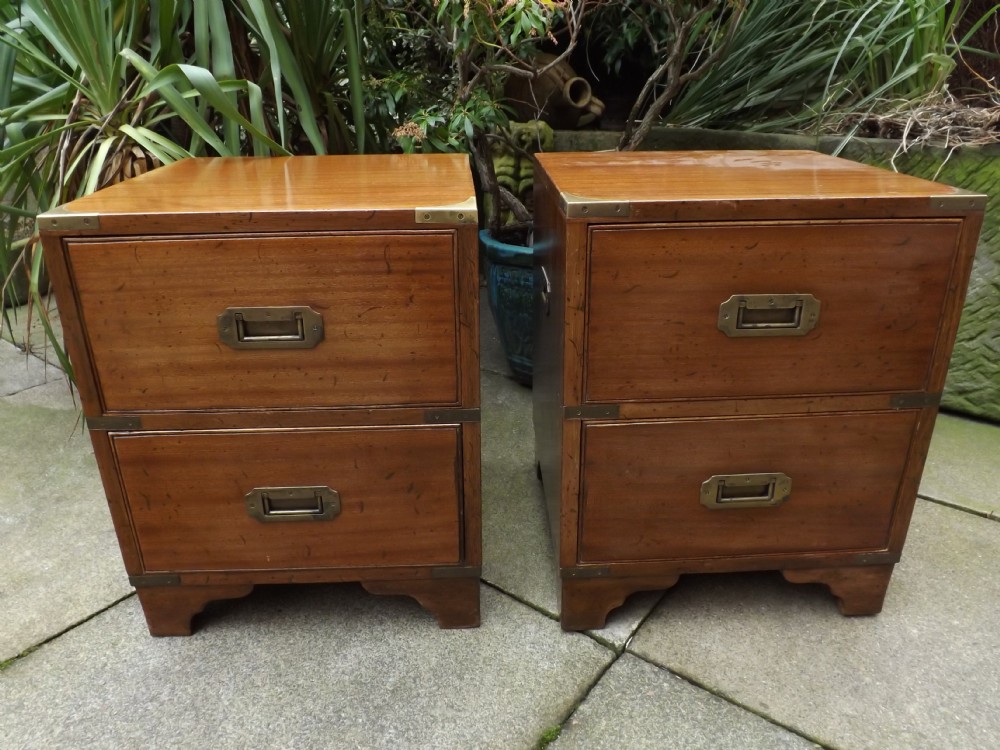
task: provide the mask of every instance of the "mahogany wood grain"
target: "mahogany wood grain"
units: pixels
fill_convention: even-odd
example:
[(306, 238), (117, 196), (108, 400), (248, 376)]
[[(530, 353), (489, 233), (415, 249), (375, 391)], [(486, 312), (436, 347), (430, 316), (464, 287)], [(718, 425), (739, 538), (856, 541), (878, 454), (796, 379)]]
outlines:
[(900, 554), (889, 550), (861, 552), (854, 550), (837, 552), (825, 552), (802, 554), (790, 554), (774, 553), (694, 558), (680, 560), (620, 561), (604, 563), (582, 564), (565, 568), (561, 571), (564, 577), (578, 578), (599, 577), (626, 578), (642, 578), (669, 577), (679, 574), (745, 572), (822, 567), (848, 567), (864, 565), (895, 564), (900, 560)]
[(826, 585), (837, 599), (839, 611), (845, 616), (874, 615), (881, 612), (894, 565), (874, 565), (841, 568), (790, 569), (781, 571), (784, 578), (792, 583), (817, 583)]
[(615, 402), (619, 419), (658, 419), (690, 417), (763, 416), (769, 415), (816, 414), (843, 411), (882, 411), (894, 407), (893, 400), (898, 392), (815, 396), (788, 396), (757, 398), (706, 399), (680, 399), (664, 402)]
[[(141, 429), (151, 431), (235, 429), (358, 426), (382, 426), (427, 424), (428, 420), (428, 408), (397, 407), (345, 408), (332, 407), (307, 409), (303, 408), (216, 411), (210, 410), (188, 411), (144, 411), (140, 413), (119, 411), (107, 412), (109, 416), (131, 417), (138, 420)], [(453, 416), (449, 417), (447, 411), (437, 419), (447, 418), (447, 423), (459, 423), (460, 419), (478, 420), (475, 414), (466, 415), (460, 411), (453, 412)], [(433, 424), (446, 424), (442, 420)]]
[(455, 314), (458, 326), (459, 362), (459, 385), (460, 401), (464, 408), (478, 407), (480, 403), (480, 361), (479, 340), (480, 336), (479, 275), (478, 257), (479, 253), (477, 227), (460, 227), (456, 232), (457, 280)]
[(536, 159), (561, 193), (591, 201), (632, 201), (632, 219), (681, 221), (704, 218), (741, 219), (752, 213), (759, 218), (821, 218), (822, 206), (828, 206), (827, 215), (843, 216), (853, 212), (875, 216), (885, 212), (897, 215), (909, 208), (909, 215), (927, 215), (928, 203), (918, 199), (944, 195), (962, 195), (964, 191), (916, 178), (809, 151), (724, 151), (565, 153), (538, 154)]
[[(481, 549), (478, 255), (474, 189), (466, 155), (391, 156), (184, 160), (84, 198), (39, 218), (42, 237), (87, 418), (126, 418), (96, 422), (91, 434), (126, 567), (135, 580), (153, 633), (189, 634), (191, 616), (212, 599), (244, 595), (256, 584), (374, 580), (372, 587), (408, 589), (451, 626), (477, 624)], [(315, 349), (232, 350), (219, 340), (216, 320), (225, 307), (310, 305), (324, 316), (325, 338)], [(341, 493), (342, 513), (332, 520), (262, 523), (246, 514), (244, 494), (256, 486), (332, 486)], [(178, 585), (159, 586), (159, 573)]]
[(96, 375), (90, 365), (85, 333), (78, 307), (78, 300), (72, 275), (60, 236), (50, 233), (40, 233), (46, 267), (50, 278), (50, 288), (56, 298), (63, 334), (63, 342), (72, 364), (74, 381), (78, 390), (85, 415), (96, 416), (102, 412), (100, 388)]
[(143, 571), (142, 561), (137, 539), (131, 524), (127, 497), (118, 470), (112, 440), (109, 432), (91, 431), (90, 435), (97, 465), (126, 571), (130, 575), (140, 575)]
[[(67, 243), (91, 353), (107, 410), (183, 409), (315, 406), (450, 404), (459, 403), (456, 318), (456, 266), (454, 233), (416, 233), (181, 239), (151, 239)], [(229, 307), (308, 306), (322, 314), (326, 337), (312, 349), (234, 349), (221, 342), (216, 319)]]
[[(72, 213), (99, 213), (100, 229), (90, 234), (119, 234), (255, 231), (320, 230), (341, 229), (356, 230), (413, 227), (416, 208), (463, 204), (475, 195), (467, 156), (456, 154), (307, 156), (264, 158), (209, 158), (185, 159), (74, 201), (65, 207)], [(474, 226), (475, 208), (468, 218)]]
[[(539, 257), (546, 258), (554, 307), (541, 321), (534, 396), (538, 458), (563, 580), (562, 622), (569, 630), (602, 626), (608, 611), (635, 589), (670, 587), (682, 573), (782, 569), (790, 580), (814, 580), (830, 585), (846, 613), (878, 611), (892, 567), (902, 550), (952, 345), (982, 215), (983, 196), (811, 152), (543, 153), (537, 157), (536, 192), (544, 209), (536, 217)], [(732, 294), (814, 294), (821, 302), (819, 326), (798, 338), (729, 338), (717, 329), (719, 305)], [(780, 507), (710, 510), (700, 505), (700, 484), (714, 474), (773, 472), (792, 475), (792, 497)], [(561, 380), (545, 377), (561, 368)]]
[[(460, 542), (459, 430), (454, 427), (428, 428), (387, 428), (116, 435), (114, 446), (145, 571), (256, 570), (358, 566), (455, 565), (463, 560)], [(263, 522), (247, 514), (244, 496), (257, 487), (327, 486), (340, 493), (341, 512), (333, 519)]]
[(218, 585), (214, 586), (163, 586), (138, 588), (137, 593), (146, 620), (150, 635), (159, 637), (172, 636), (189, 636), (192, 632), (192, 619), (203, 610), (208, 603), (217, 600), (239, 598), (249, 595), (254, 587), (250, 585)]
[(563, 445), (563, 398), (565, 295), (566, 238), (560, 230), (557, 195), (541, 170), (535, 170), (534, 196), (536, 231), (533, 248), (534, 265), (542, 284), (548, 278), (551, 287), (545, 295), (537, 295), (532, 367), (534, 444), (539, 479), (544, 484), (549, 525), (558, 557), (560, 546), (559, 526), (561, 517)]
[(222, 585), (252, 583), (257, 584), (311, 584), (357, 582), (368, 580), (384, 581), (393, 580), (421, 580), (429, 578), (481, 578), (481, 567), (460, 564), (445, 566), (397, 566), (317, 568), (311, 569), (293, 568), (265, 571), (257, 570), (203, 571), (177, 573), (181, 586), (191, 586)]
[[(593, 230), (590, 248), (586, 359), (586, 401), (663, 400), (674, 398), (717, 398), (923, 390), (927, 382), (935, 339), (955, 254), (960, 222), (952, 220), (937, 222), (845, 222), (834, 224), (723, 225), (686, 227), (660, 225)], [(720, 305), (735, 294), (813, 294), (821, 303), (817, 326), (804, 336), (729, 337), (718, 328)]]
[[(657, 575), (638, 577), (622, 576), (595, 578), (563, 579), (561, 587), (560, 620), (562, 628), (569, 631), (587, 630), (603, 628), (610, 612), (624, 603), (628, 596), (636, 592), (669, 589), (679, 581), (680, 571), (665, 570)], [(783, 569), (781, 573), (786, 580), (793, 583), (814, 583), (826, 585), (837, 600), (838, 609), (846, 616), (873, 615), (881, 611), (894, 565), (888, 564), (844, 567)]]
[(631, 594), (641, 591), (667, 589), (676, 584), (680, 575), (667, 573), (662, 575), (647, 577), (586, 578), (574, 579), (563, 579), (561, 583), (560, 608), (560, 622), (563, 630), (571, 631), (599, 629), (604, 627), (609, 613), (614, 609), (622, 605)]
[(360, 583), (370, 593), (382, 595), (405, 595), (413, 598), (436, 618), (440, 627), (447, 629), (472, 628), (480, 626), (480, 584), (478, 579), (470, 578), (452, 579), (390, 580), (381, 581), (365, 580)]
[[(581, 511), (580, 562), (668, 560), (755, 554), (798, 554), (850, 550), (877, 551), (888, 547), (890, 525), (916, 415), (913, 411), (812, 416), (594, 424), (585, 426)], [(775, 507), (709, 509), (700, 504), (702, 483), (714, 475), (771, 473), (782, 472), (792, 479), (791, 497)]]
[(461, 538), (462, 564), (477, 568), (482, 564), (482, 507), (481, 474), (481, 428), (479, 423), (464, 423), (460, 429), (460, 441), (461, 453), (457, 469), (460, 474), (458, 480), (462, 488), (462, 501), (460, 506), (462, 530)]
[(977, 245), (984, 217), (983, 212), (976, 212), (971, 214), (963, 221), (953, 268), (948, 283), (947, 301), (940, 322), (928, 387), (931, 392), (940, 392), (944, 389), (947, 373), (955, 343), (964, 303), (970, 280), (977, 249)]
[(560, 567), (574, 566), (579, 560), (579, 550), (582, 506), (579, 500), (582, 490), (583, 433), (584, 422), (573, 420), (563, 420), (561, 433), (562, 441), (562, 452), (560, 458), (560, 472), (562, 483), (555, 501), (559, 511), (558, 522), (551, 526), (552, 533), (559, 536), (558, 550)]
[(916, 412), (917, 419), (907, 457), (906, 468), (900, 482), (899, 497), (893, 517), (890, 533), (890, 549), (901, 552), (906, 538), (915, 504), (923, 471), (927, 457), (938, 410), (935, 406)]

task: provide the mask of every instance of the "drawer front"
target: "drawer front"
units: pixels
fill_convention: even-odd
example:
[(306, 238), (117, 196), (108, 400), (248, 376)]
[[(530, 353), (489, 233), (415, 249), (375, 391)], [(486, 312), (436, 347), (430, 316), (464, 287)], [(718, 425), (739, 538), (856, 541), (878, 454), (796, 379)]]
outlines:
[[(156, 433), (115, 436), (113, 443), (145, 571), (200, 571), (455, 564), (461, 561), (460, 512), (460, 427), (386, 428), (250, 432)], [(330, 488), (291, 492), (279, 488)]]
[[(697, 227), (605, 228), (592, 231), (589, 264), (585, 389), (587, 401), (628, 401), (924, 390), (957, 247), (959, 222), (935, 221), (701, 226)], [(719, 325), (737, 325), (742, 326), (726, 335)], [(741, 300), (749, 296), (749, 309), (739, 310)], [(818, 300), (818, 311), (812, 304), (805, 294)]]
[[(107, 410), (262, 408), (451, 404), (458, 402), (455, 239), (451, 232), (367, 235), (325, 235), (86, 242), (70, 242), (68, 249), (89, 346)], [(288, 338), (313, 336), (321, 325), (323, 338), (288, 349)], [(276, 308), (277, 327), (269, 328), (260, 308)], [(238, 316), (245, 320), (244, 341), (233, 341)], [(225, 333), (218, 317), (227, 315), (230, 329)], [(295, 313), (305, 314), (301, 330), (296, 327)]]
[(892, 514), (918, 412), (905, 412), (585, 425), (579, 556), (581, 563), (643, 561), (843, 551), (873, 551), (887, 549)]

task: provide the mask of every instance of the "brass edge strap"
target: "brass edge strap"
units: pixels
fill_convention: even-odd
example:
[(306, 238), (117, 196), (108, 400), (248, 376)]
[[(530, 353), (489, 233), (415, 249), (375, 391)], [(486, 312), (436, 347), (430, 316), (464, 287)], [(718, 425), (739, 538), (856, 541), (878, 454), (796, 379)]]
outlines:
[(610, 567), (606, 566), (590, 566), (586, 567), (564, 568), (560, 571), (561, 578), (566, 579), (584, 579), (606, 577), (610, 576)]
[(987, 196), (966, 191), (956, 192), (957, 193), (930, 197), (931, 209), (937, 211), (956, 212), (985, 209), (987, 202)]
[(454, 578), (481, 578), (481, 568), (477, 566), (455, 566), (453, 567), (436, 567), (431, 569), (431, 578), (437, 579)]
[(629, 201), (617, 201), (592, 199), (566, 192), (560, 193), (562, 210), (568, 218), (628, 218), (631, 213), (631, 205)]
[(425, 207), (416, 207), (414, 217), (415, 223), (422, 224), (432, 223), (439, 224), (478, 224), (478, 213), (476, 199), (474, 195), (463, 202), (449, 205)]
[(134, 587), (139, 588), (143, 587), (172, 586), (180, 585), (180, 574), (143, 574), (145, 575), (128, 576), (129, 583)]
[(41, 230), (69, 231), (76, 230), (93, 230), (100, 229), (100, 218), (98, 214), (92, 213), (81, 213), (69, 212), (63, 207), (58, 207), (37, 216), (38, 225)]
[(890, 399), (890, 407), (896, 409), (912, 409), (925, 408), (939, 405), (942, 397), (942, 393), (927, 393), (920, 392), (916, 393), (905, 393), (893, 395)]
[(564, 418), (569, 419), (616, 419), (619, 417), (620, 409), (618, 404), (587, 404), (589, 405), (571, 406), (564, 407)]
[(141, 419), (136, 416), (103, 416), (99, 417), (87, 417), (85, 421), (87, 426), (90, 430), (113, 431), (136, 430), (141, 429)]
[(440, 423), (481, 422), (480, 408), (470, 408), (464, 409), (456, 408), (454, 409), (445, 409), (425, 410), (424, 415), (424, 421), (430, 423)]

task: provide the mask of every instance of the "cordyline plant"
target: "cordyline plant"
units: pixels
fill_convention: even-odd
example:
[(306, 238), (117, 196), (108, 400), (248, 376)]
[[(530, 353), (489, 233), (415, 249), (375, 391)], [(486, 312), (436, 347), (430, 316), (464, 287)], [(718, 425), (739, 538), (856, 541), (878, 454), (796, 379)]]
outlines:
[(0, 264), (1, 296), (5, 297), (16, 275), (30, 277), (29, 293), (62, 366), (71, 373), (68, 360), (53, 333), (39, 295), (42, 259), (34, 229), (34, 216), (59, 204), (167, 162), (194, 155), (281, 154), (363, 150), (367, 128), (362, 91), (362, 60), (355, 17), (361, 1), (345, 5), (297, 0), (0, 0), (0, 214), (3, 224)]

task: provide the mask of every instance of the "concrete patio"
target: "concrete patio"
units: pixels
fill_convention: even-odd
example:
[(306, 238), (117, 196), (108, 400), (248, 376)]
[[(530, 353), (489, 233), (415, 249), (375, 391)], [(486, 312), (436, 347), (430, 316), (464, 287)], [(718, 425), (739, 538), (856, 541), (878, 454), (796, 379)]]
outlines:
[(151, 639), (123, 568), (90, 445), (78, 419), (78, 409), (62, 371), (0, 340), (0, 547), (5, 565), (0, 581), (0, 745), (4, 748), (524, 748), (695, 748), (988, 749), (1000, 743), (1000, 427), (948, 415), (940, 415), (902, 562), (896, 569), (881, 616), (844, 619), (824, 587), (787, 585), (777, 574), (687, 576), (671, 591), (635, 595), (600, 632), (562, 633), (557, 622), (557, 581), (539, 487), (534, 472), (529, 391), (509, 380), (488, 313), (484, 308), (482, 373), (484, 554), (481, 628), (447, 632), (409, 598), (371, 596), (355, 585), (260, 587), (248, 598), (209, 605), (191, 638)]

